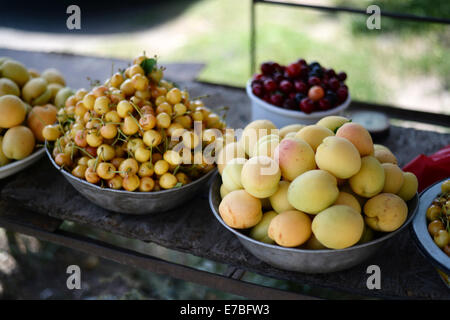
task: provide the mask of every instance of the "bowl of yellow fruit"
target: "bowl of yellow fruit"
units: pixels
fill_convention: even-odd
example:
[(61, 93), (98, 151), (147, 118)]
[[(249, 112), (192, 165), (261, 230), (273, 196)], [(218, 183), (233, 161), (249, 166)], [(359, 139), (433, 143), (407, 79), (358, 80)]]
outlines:
[(172, 83), (163, 79), (163, 68), (158, 67), (156, 60), (141, 56), (133, 60), (133, 65), (122, 72), (115, 73), (102, 85), (95, 86), (90, 90), (80, 89), (66, 99), (63, 107), (58, 111), (58, 123), (44, 127), (43, 134), (46, 140), (46, 151), (51, 162), (80, 193), (99, 206), (112, 211), (131, 214), (146, 214), (170, 210), (193, 197), (199, 189), (206, 184), (216, 168), (214, 162), (206, 160), (206, 151), (219, 144), (220, 139), (215, 140), (225, 131), (225, 124), (221, 117), (210, 109), (200, 100), (191, 100), (187, 91), (178, 88)]
[(28, 68), (22, 63), (10, 57), (1, 57), (0, 63), (0, 179), (10, 176), (28, 167), (40, 159), (44, 154), (42, 128), (48, 124), (53, 124), (56, 120), (57, 109), (54, 105), (57, 101), (56, 97), (60, 91), (65, 89), (65, 81), (63, 75), (57, 70), (53, 68), (46, 69), (41, 72)]
[(310, 273), (328, 273), (350, 268), (364, 261), (390, 242), (392, 238), (407, 228), (415, 215), (418, 204), (417, 187), (417, 178), (412, 173), (402, 171), (397, 165), (395, 155), (385, 146), (373, 144), (370, 134), (364, 127), (343, 117), (332, 116), (321, 119), (317, 124), (277, 129), (270, 120), (256, 120), (246, 126), (239, 141), (227, 144), (218, 154), (218, 172), (210, 188), (209, 200), (211, 209), (218, 222), (235, 235), (245, 248), (258, 258), (275, 267), (291, 271)]

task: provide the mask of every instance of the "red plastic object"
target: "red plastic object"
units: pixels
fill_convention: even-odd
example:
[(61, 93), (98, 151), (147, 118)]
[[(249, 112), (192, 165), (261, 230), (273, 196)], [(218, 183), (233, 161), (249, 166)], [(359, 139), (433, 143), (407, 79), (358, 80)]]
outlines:
[(433, 154), (429, 156), (421, 154), (415, 158), (403, 167), (403, 171), (411, 172), (415, 174), (418, 179), (419, 183), (418, 191), (420, 192), (430, 185), (445, 178), (450, 177), (450, 145), (447, 146)]

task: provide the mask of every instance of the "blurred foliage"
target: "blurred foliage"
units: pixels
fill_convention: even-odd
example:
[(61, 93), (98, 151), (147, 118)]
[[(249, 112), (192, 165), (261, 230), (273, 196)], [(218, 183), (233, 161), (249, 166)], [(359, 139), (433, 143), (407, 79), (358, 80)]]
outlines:
[[(366, 17), (361, 15), (341, 15), (354, 36), (360, 38), (383, 37), (387, 43), (391, 41), (396, 41), (401, 45), (396, 53), (389, 56), (384, 61), (391, 60), (391, 65), (396, 73), (405, 77), (427, 74), (437, 76), (441, 79), (445, 90), (450, 89), (450, 27), (445, 24), (423, 22), (383, 17), (383, 11), (422, 16), (450, 19), (450, 0), (436, 0), (432, 1), (422, 0), (399, 0), (393, 1), (385, 0), (371, 1), (363, 1), (365, 9), (371, 5), (378, 5), (381, 9), (381, 30), (368, 31), (366, 27)], [(334, 0), (335, 5), (361, 8), (361, 1), (353, 0)], [(450, 110), (442, 110), (448, 112)]]
[[(300, 8), (260, 4), (256, 6), (257, 65), (267, 60), (272, 60), (285, 64), (303, 57), (308, 61), (318, 61), (325, 66), (346, 71), (348, 75), (348, 84), (353, 99), (391, 105), (403, 106), (436, 112), (450, 112), (449, 106), (444, 104), (446, 100), (446, 91), (450, 86), (450, 31), (448, 26), (436, 24), (411, 22), (382, 17), (381, 30), (367, 30), (365, 16), (346, 13), (333, 14)], [(172, 61), (191, 61), (204, 62), (206, 65), (199, 76), (200, 80), (217, 83), (244, 86), (250, 76), (249, 47), (250, 35), (249, 31), (250, 1), (232, 0), (225, 1), (215, 0), (203, 0), (192, 5), (183, 16), (186, 21), (206, 26), (198, 32), (184, 35), (187, 40), (172, 52), (163, 56), (163, 60)], [(447, 13), (450, 2), (441, 0), (427, 2), (415, 0), (384, 1), (330, 0), (331, 4), (364, 8), (373, 3), (381, 4), (381, 9), (418, 14), (441, 16)], [(417, 87), (420, 88), (419, 101), (409, 97), (413, 93), (417, 93)], [(420, 86), (421, 81), (428, 81), (428, 85)], [(206, 19), (213, 15), (214, 19)]]
[[(431, 1), (427, 0), (383, 0), (373, 1), (371, 0), (362, 2), (357, 0), (334, 0), (334, 4), (340, 6), (346, 6), (360, 8), (363, 2), (365, 8), (371, 5), (378, 5), (381, 10), (381, 15), (383, 15), (383, 11), (405, 14), (441, 18), (450, 18), (450, 1), (446, 0), (435, 0)], [(427, 33), (431, 31), (436, 32), (440, 32), (448, 28), (448, 25), (431, 23), (424, 23), (400, 19), (394, 19), (387, 17), (384, 20), (382, 17), (382, 27), (383, 31), (397, 33), (402, 32), (419, 34)], [(351, 29), (355, 34), (376, 35), (376, 33), (369, 33), (365, 32), (366, 21), (367, 17), (359, 15), (352, 18)]]

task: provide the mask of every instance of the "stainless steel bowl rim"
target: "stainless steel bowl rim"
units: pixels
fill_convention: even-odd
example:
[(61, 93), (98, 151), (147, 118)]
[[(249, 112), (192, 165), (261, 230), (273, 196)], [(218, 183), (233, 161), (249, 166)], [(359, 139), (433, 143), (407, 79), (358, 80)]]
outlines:
[(66, 176), (83, 184), (97, 189), (100, 191), (107, 192), (114, 194), (137, 195), (157, 195), (162, 194), (175, 193), (180, 190), (188, 188), (194, 184), (196, 184), (208, 179), (213, 173), (217, 171), (217, 168), (210, 171), (198, 179), (180, 187), (165, 190), (157, 191), (143, 192), (133, 191), (119, 190), (108, 188), (103, 188), (97, 185), (88, 182), (73, 175), (69, 172), (65, 170), (56, 163), (53, 158), (48, 148), (48, 143), (46, 140), (45, 144), (45, 148), (47, 155), (51, 162), (54, 166), (56, 168)]
[[(217, 220), (230, 231), (237, 236), (253, 243), (260, 246), (290, 252), (317, 253), (343, 252), (350, 251), (374, 245), (375, 244), (383, 242), (394, 236), (400, 232), (410, 224), (417, 212), (418, 205), (415, 206), (413, 211), (406, 220), (401, 227), (394, 231), (382, 236), (381, 237), (369, 242), (352, 246), (347, 248), (341, 249), (322, 249), (320, 250), (304, 249), (293, 247), (283, 247), (278, 245), (268, 244), (251, 238), (234, 229), (226, 224), (223, 220), (220, 215), (215, 208), (213, 204), (213, 192), (214, 180), (210, 186), (209, 197), (209, 203), (212, 211)], [(219, 179), (220, 177), (218, 173), (214, 179)], [(415, 197), (418, 197), (417, 192)]]

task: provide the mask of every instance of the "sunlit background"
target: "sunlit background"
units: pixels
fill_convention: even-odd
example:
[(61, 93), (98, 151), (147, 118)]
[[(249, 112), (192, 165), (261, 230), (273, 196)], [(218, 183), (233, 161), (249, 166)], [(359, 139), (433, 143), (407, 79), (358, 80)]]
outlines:
[[(198, 76), (198, 80), (243, 87), (250, 76), (250, 0), (167, 0), (163, 1), (109, 1), (106, 5), (96, 1), (82, 1), (78, 2), (56, 1), (11, 4), (0, 11), (0, 47), (21, 50), (45, 51), (130, 59), (145, 51), (149, 55), (157, 55), (162, 64), (172, 62), (203, 63), (204, 67)], [(450, 114), (450, 27), (446, 25), (412, 22), (382, 18), (380, 30), (367, 30), (366, 17), (347, 13), (325, 13), (307, 9), (260, 4), (256, 8), (257, 50), (257, 62), (272, 60), (285, 63), (304, 58), (347, 73), (350, 91), (354, 99), (431, 112)], [(234, 297), (216, 291), (112, 263), (23, 236), (10, 234), (0, 228), (0, 298), (163, 298), (167, 299), (188, 298), (196, 299)], [(364, 9), (374, 2), (384, 10), (445, 18), (450, 18), (450, 0), (399, 0), (393, 1), (321, 0), (300, 2), (328, 5), (345, 5)], [(159, 255), (166, 259), (216, 272), (223, 271), (224, 266), (191, 256), (125, 239), (103, 235), (91, 230), (93, 234), (145, 252)], [(79, 261), (88, 272), (87, 289), (80, 293), (67, 292), (64, 286), (64, 266)], [(66, 27), (66, 7), (75, 2), (81, 7), (81, 30), (70, 31)], [(292, 288), (284, 282), (248, 274), (246, 280), (284, 288)], [(306, 293), (317, 293), (307, 286), (296, 289)], [(62, 278), (48, 279), (48, 275), (59, 272)], [(65, 228), (78, 230), (79, 226), (66, 223)], [(63, 72), (66, 78), (71, 77), (69, 65)], [(328, 293), (321, 293), (328, 297), (335, 297)]]
[[(104, 5), (87, 1), (80, 2), (82, 21), (81, 30), (68, 31), (65, 24), (68, 16), (65, 12), (66, 4), (62, 1), (47, 4), (44, 9), (27, 6), (26, 11), (20, 15), (11, 13), (22, 9), (11, 7), (0, 12), (0, 46), (6, 48), (57, 52), (125, 58), (129, 59), (144, 51), (150, 55), (157, 54), (162, 62), (200, 62), (206, 65), (198, 77), (202, 81), (244, 86), (250, 75), (249, 43), (250, 39), (250, 0), (168, 0), (164, 1), (127, 1), (126, 7), (119, 1), (112, 1)], [(314, 60), (338, 70), (345, 70), (349, 76), (348, 82), (352, 95), (355, 99), (435, 112), (450, 113), (450, 27), (446, 25), (412, 22), (382, 18), (380, 30), (367, 30), (365, 16), (346, 13), (325, 13), (308, 9), (259, 4), (256, 9), (257, 23), (257, 61), (273, 60), (288, 63), (301, 57), (310, 61)], [(363, 9), (373, 3), (380, 5), (382, 9), (397, 12), (448, 18), (450, 14), (450, 1), (402, 0), (393, 1), (321, 0), (308, 3), (351, 6)]]

